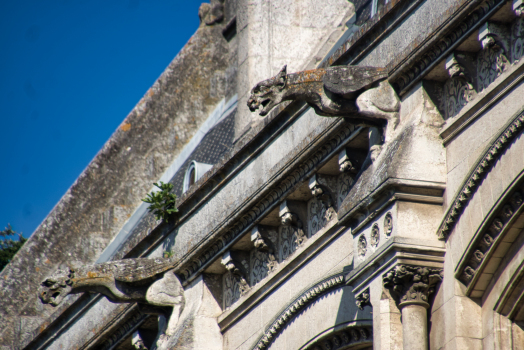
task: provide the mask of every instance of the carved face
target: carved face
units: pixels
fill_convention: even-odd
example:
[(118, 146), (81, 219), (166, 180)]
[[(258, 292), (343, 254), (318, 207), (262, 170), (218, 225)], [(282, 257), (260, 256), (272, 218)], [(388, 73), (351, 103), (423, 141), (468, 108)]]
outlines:
[(251, 95), (247, 103), (249, 109), (253, 112), (262, 107), (262, 110), (258, 113), (262, 116), (265, 116), (271, 109), (282, 101), (283, 96), (282, 92), (286, 85), (287, 80), (287, 76), (286, 72), (287, 66), (284, 66), (276, 76), (272, 78), (259, 82), (251, 91)]
[(54, 275), (50, 277), (43, 281), (40, 288), (39, 293), (40, 298), (43, 303), (47, 303), (55, 306), (59, 305), (62, 301), (72, 290), (72, 285), (73, 271), (68, 269), (64, 270), (59, 269)]

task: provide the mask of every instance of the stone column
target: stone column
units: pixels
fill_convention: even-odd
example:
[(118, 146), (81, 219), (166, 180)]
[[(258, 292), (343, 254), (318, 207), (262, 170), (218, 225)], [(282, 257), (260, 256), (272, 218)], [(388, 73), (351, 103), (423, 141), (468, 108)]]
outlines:
[(429, 307), (429, 295), (434, 292), (436, 286), (442, 279), (442, 269), (438, 268), (404, 265), (398, 265), (383, 276), (384, 287), (390, 290), (391, 295), (396, 299), (402, 314), (403, 344), (403, 350), (428, 350), (428, 345), (427, 310)]

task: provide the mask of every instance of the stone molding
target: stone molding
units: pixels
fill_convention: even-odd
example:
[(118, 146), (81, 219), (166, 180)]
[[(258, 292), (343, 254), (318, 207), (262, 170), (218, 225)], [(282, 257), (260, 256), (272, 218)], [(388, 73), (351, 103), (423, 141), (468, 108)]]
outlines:
[(457, 25), (449, 29), (447, 34), (439, 40), (431, 45), (421, 57), (413, 62), (409, 68), (405, 68), (398, 72), (393, 74), (391, 80), (399, 96), (405, 94), (413, 84), (420, 80), (433, 66), (445, 58), (458, 44), (475, 30), (506, 2), (506, 0), (486, 0), (478, 8), (465, 18)]
[(145, 320), (150, 315), (144, 315), (139, 312), (135, 312), (123, 325), (121, 325), (118, 329), (112, 333), (108, 339), (97, 347), (98, 349), (103, 350), (109, 350), (119, 343), (131, 333), (135, 331)]
[(371, 326), (355, 324), (351, 324), (332, 332), (327, 335), (314, 340), (300, 349), (309, 350), (319, 350), (330, 349), (328, 350), (346, 349), (356, 347), (360, 348), (367, 345), (371, 346), (373, 341), (373, 330)]
[(401, 264), (396, 266), (383, 275), (383, 283), (384, 287), (390, 290), (391, 294), (396, 300), (401, 308), (407, 305), (417, 304), (429, 308), (429, 295), (433, 293), (437, 284), (442, 281), (443, 273), (443, 269), (423, 266), (414, 266)]
[(263, 336), (258, 340), (252, 349), (255, 350), (260, 350), (267, 349), (272, 342), (282, 331), (293, 318), (310, 304), (328, 292), (343, 287), (344, 285), (344, 275), (340, 273), (327, 278), (305, 291), (288, 306), (265, 331)]
[(524, 192), (521, 184), (516, 190), (511, 191), (509, 196), (503, 201), (496, 205), (497, 209), (491, 217), (479, 231), (474, 242), (465, 253), (462, 262), (456, 272), (456, 277), (468, 287), (467, 294), (469, 295), (473, 289), (473, 287), (486, 266), (489, 259), (501, 240), (502, 240), (510, 227), (514, 219), (521, 213), (524, 206)]
[(514, 137), (522, 132), (524, 128), (524, 109), (516, 114), (495, 138), (493, 138), (486, 150), (469, 173), (450, 205), (438, 230), (437, 234), (440, 240), (446, 240), (461, 216), (462, 212), (469, 202), (485, 175), (490, 172), (495, 162), (502, 156), (503, 152), (509, 145)]
[(190, 261), (183, 267), (179, 269), (179, 275), (185, 286), (192, 278), (226, 249), (240, 236), (244, 234), (244, 231), (249, 230), (254, 222), (264, 216), (269, 209), (278, 204), (279, 200), (290, 190), (306, 178), (324, 160), (334, 152), (337, 151), (340, 146), (344, 145), (356, 129), (353, 125), (345, 123), (338, 127), (339, 132), (327, 141), (315, 152), (286, 177), (259, 202), (253, 206), (250, 210), (233, 224), (231, 229), (226, 232), (203, 252)]

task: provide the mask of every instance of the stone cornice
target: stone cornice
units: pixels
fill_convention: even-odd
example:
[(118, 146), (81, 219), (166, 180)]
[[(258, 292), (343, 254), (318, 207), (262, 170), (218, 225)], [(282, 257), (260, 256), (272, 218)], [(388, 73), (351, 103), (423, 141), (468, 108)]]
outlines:
[(255, 344), (252, 349), (255, 350), (260, 350), (267, 349), (273, 341), (275, 337), (279, 335), (289, 322), (300, 312), (310, 304), (321, 297), (323, 295), (333, 290), (340, 288), (344, 286), (344, 277), (342, 273), (340, 273), (329, 277), (317, 283), (297, 297), (290, 305), (286, 307), (282, 313), (276, 318), (266, 330), (263, 335)]
[[(400, 96), (404, 94), (439, 62), (445, 59), (450, 52), (454, 49), (474, 31), (479, 27), (501, 7), (508, 0), (488, 0), (481, 3), (478, 1), (465, 1), (456, 5), (456, 10), (439, 28), (435, 28), (436, 34), (434, 34), (425, 42), (420, 43), (417, 47), (409, 47), (404, 54), (398, 56), (406, 58), (398, 63), (391, 62), (388, 66), (390, 73), (390, 79)], [(480, 3), (479, 7), (468, 15), (465, 16), (469, 10)]]
[(437, 232), (439, 239), (444, 240), (449, 236), (460, 217), (464, 209), (467, 205), (484, 177), (490, 172), (494, 164), (502, 155), (504, 150), (508, 147), (515, 136), (521, 134), (524, 128), (524, 110), (520, 110), (502, 129), (500, 133), (493, 138), (486, 149), (469, 172), (453, 200), (450, 204), (442, 222)]
[(336, 128), (337, 133), (317, 146), (315, 151), (308, 155), (303, 154), (302, 162), (296, 165), (290, 173), (270, 188), (269, 192), (250, 208), (246, 213), (235, 220), (224, 233), (219, 236), (201, 252), (193, 255), (192, 259), (184, 261), (176, 269), (184, 284), (188, 283), (201, 271), (221, 254), (240, 237), (251, 229), (254, 224), (266, 214), (279, 204), (279, 201), (297, 185), (311, 176), (312, 172), (321, 165), (323, 161), (326, 161), (342, 147), (346, 144), (349, 139), (355, 135), (360, 130), (347, 123), (342, 123)]

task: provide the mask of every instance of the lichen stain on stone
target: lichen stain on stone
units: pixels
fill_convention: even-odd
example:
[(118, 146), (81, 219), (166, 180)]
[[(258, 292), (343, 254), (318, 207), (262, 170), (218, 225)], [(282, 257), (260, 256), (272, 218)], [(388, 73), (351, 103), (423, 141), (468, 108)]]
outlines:
[(129, 123), (125, 123), (121, 125), (121, 129), (122, 131), (126, 131), (130, 130), (131, 126), (131, 124)]
[(93, 278), (97, 277), (97, 273), (89, 271), (87, 274), (89, 278)]

